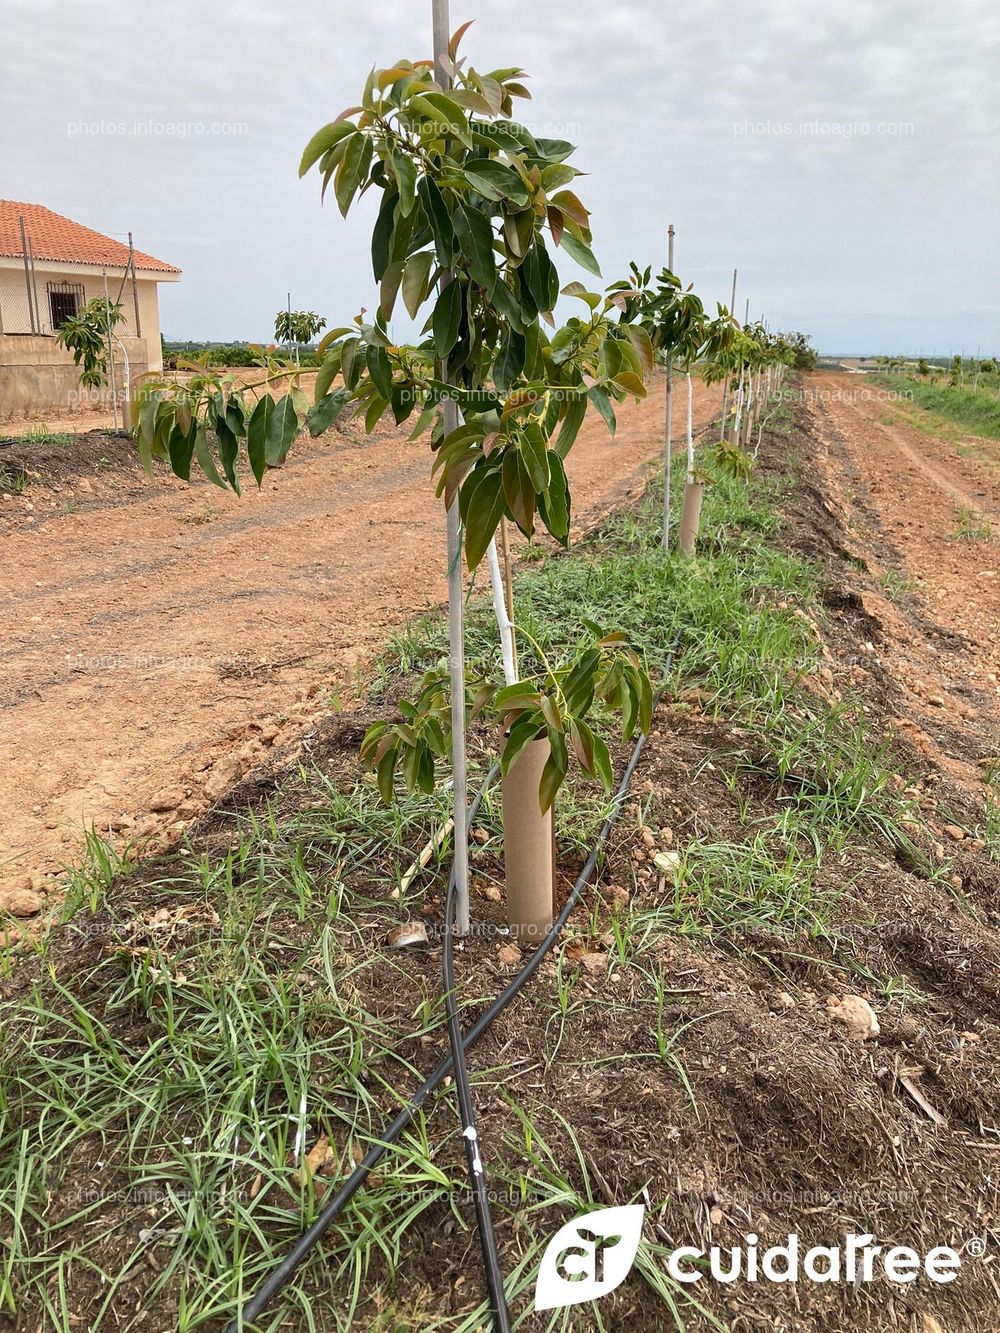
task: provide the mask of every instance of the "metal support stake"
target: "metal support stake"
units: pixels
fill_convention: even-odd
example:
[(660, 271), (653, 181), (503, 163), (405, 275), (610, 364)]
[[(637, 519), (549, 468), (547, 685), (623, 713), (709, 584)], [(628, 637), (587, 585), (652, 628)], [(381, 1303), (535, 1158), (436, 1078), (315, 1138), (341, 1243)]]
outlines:
[[(456, 494), (447, 510), (447, 538), (449, 661), (451, 702), (454, 844), (454, 857), (456, 884), (456, 930), (459, 935), (468, 935), (470, 928), (468, 849), (468, 806), (465, 716), (464, 627), (464, 589), (461, 524)], [(448, 0), (432, 0), (434, 64), (435, 76), (444, 88), (450, 87), (451, 77), (448, 71), (449, 17)], [(457, 404), (447, 399), (443, 406), (443, 426), (446, 434), (455, 429), (459, 421)], [(451, 274), (442, 276), (442, 287), (450, 280)], [(442, 379), (447, 380), (446, 366), (442, 366)]]
[[(664, 479), (663, 545), (664, 551), (669, 549), (671, 511), (671, 467), (672, 445), (672, 352), (669, 348), (666, 372), (665, 403)], [(675, 230), (672, 222), (668, 228), (668, 268), (672, 275), (674, 267), (674, 240)]]

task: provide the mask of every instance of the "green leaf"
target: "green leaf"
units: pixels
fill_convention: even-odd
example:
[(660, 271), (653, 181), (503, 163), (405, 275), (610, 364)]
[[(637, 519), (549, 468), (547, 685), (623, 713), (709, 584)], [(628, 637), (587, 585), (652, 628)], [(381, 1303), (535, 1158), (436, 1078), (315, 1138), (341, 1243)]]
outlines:
[(626, 325), (626, 332), (639, 359), (644, 379), (648, 380), (652, 377), (654, 368), (654, 354), (651, 340), (648, 331), (640, 325)]
[(539, 705), (548, 728), (560, 733), (564, 731), (564, 723), (556, 700), (551, 696), (541, 693), (539, 700)]
[(610, 434), (614, 436), (616, 428), (616, 416), (609, 396), (606, 391), (599, 386), (595, 386), (588, 391), (588, 396), (606, 423)]
[(539, 737), (541, 726), (540, 715), (532, 709), (532, 712), (524, 714), (512, 725), (503, 747), (501, 758), (501, 770), (506, 777), (521, 751), (530, 743)]
[(266, 440), (266, 460), (268, 467), (276, 467), (283, 464), (290, 446), (298, 434), (300, 424), (291, 393), (286, 393), (275, 405), (274, 411), (269, 418)]
[(170, 433), (168, 441), (168, 451), (170, 464), (174, 473), (186, 481), (190, 480), (190, 466), (195, 444), (196, 429), (192, 429), (185, 433), (179, 425), (175, 425)]
[(343, 388), (338, 389), (325, 395), (315, 404), (308, 414), (307, 423), (310, 433), (314, 437), (322, 434), (333, 426), (343, 408), (349, 400), (350, 396), (349, 392)]
[[(552, 806), (558, 791), (565, 779), (567, 770), (565, 742), (560, 749), (555, 745), (543, 768), (539, 789), (539, 802), (541, 813), (546, 813)], [(550, 742), (552, 737), (550, 731)]]
[(583, 771), (592, 777), (597, 776), (594, 764), (594, 736), (588, 725), (583, 721), (570, 717), (569, 722), (569, 732), (571, 744)]
[(343, 344), (337, 343), (327, 350), (321, 361), (314, 386), (314, 395), (317, 402), (326, 395), (341, 368), (343, 352)]
[(437, 258), (440, 265), (446, 268), (450, 267), (454, 256), (455, 236), (450, 213), (441, 191), (433, 180), (427, 175), (423, 175), (418, 182), (417, 190), (425, 217), (434, 239)]
[(558, 274), (541, 239), (537, 237), (521, 267), (521, 273), (529, 288), (532, 297), (539, 311), (551, 311), (555, 305), (559, 295)]
[(601, 270), (593, 253), (589, 246), (566, 230), (561, 238), (561, 247), (575, 262), (600, 278)]
[(453, 220), (455, 234), (473, 280), (492, 294), (495, 287), (497, 276), (493, 245), (493, 232), (489, 218), (477, 208), (457, 206)]
[(386, 751), (378, 765), (376, 772), (378, 789), (384, 803), (388, 804), (392, 803), (395, 771), (398, 755), (398, 750), (396, 746), (392, 746)]
[(374, 276), (376, 281), (381, 280), (389, 263), (395, 219), (395, 207), (399, 197), (395, 190), (386, 190), (383, 196), (373, 232), (371, 247)]
[(387, 321), (391, 318), (399, 288), (404, 266), (400, 261), (389, 264), (384, 273), (380, 287), (380, 300), (379, 309), (383, 320)]
[(402, 216), (407, 217), (412, 211), (416, 198), (416, 187), (417, 171), (413, 159), (404, 153), (392, 152), (390, 159), (391, 166), (398, 186), (400, 210)]
[(382, 398), (389, 402), (392, 395), (392, 371), (387, 354), (383, 348), (369, 345), (366, 352), (366, 364), (372, 381)]
[(226, 418), (217, 417), (215, 427), (220, 459), (222, 463), (224, 473), (231, 487), (237, 495), (241, 494), (241, 488), (236, 468), (239, 451), (239, 437), (234, 429), (227, 412)]
[(515, 522), (524, 535), (530, 537), (533, 533), (533, 522), (535, 507), (535, 492), (526, 469), (516, 449), (506, 449), (503, 454), (501, 467), (503, 486), (507, 506)]
[(566, 408), (559, 433), (553, 444), (554, 451), (561, 459), (565, 459), (574, 442), (586, 415), (588, 396), (582, 392), (569, 399)]
[(527, 682), (519, 681), (504, 687), (497, 692), (494, 698), (494, 708), (497, 713), (516, 711), (537, 707), (539, 702), (539, 690)]
[(337, 171), (335, 182), (335, 195), (342, 215), (346, 217), (355, 194), (368, 172), (373, 152), (372, 142), (366, 135), (356, 132), (348, 142), (343, 160)]
[(408, 109), (431, 122), (435, 126), (453, 133), (465, 147), (472, 148), (472, 141), (468, 121), (461, 107), (443, 93), (429, 92), (411, 98), (407, 104)]
[(550, 472), (545, 439), (539, 427), (533, 423), (529, 423), (522, 431), (518, 440), (518, 448), (536, 494), (545, 494), (549, 486)]
[(548, 488), (544, 496), (538, 499), (539, 512), (550, 534), (564, 547), (568, 546), (569, 531), (571, 514), (571, 499), (568, 482), (562, 460), (557, 452), (550, 450), (548, 456), (550, 475)]
[(227, 483), (219, 473), (212, 456), (208, 441), (206, 428), (204, 423), (199, 423), (196, 430), (194, 450), (198, 463), (202, 471), (212, 483), (223, 489), (228, 489)]
[(498, 356), (493, 367), (493, 379), (499, 393), (506, 396), (524, 369), (526, 344), (524, 337), (514, 329), (507, 328)]
[(267, 467), (267, 442), (270, 431), (270, 424), (274, 414), (275, 404), (270, 395), (264, 395), (258, 401), (251, 415), (247, 428), (247, 448), (251, 469), (259, 487)]
[(453, 278), (444, 288), (440, 294), (434, 308), (432, 319), (432, 329), (436, 353), (439, 359), (444, 360), (457, 342), (462, 313), (462, 288), (459, 282)]
[(497, 467), (488, 471), (484, 469), (482, 477), (473, 495), (465, 517), (466, 531), (465, 535), (466, 557), (470, 569), (475, 568), (483, 557), (505, 511), (505, 500), (501, 472)]
[(544, 190), (548, 194), (571, 182), (579, 173), (575, 168), (562, 164), (551, 164), (541, 169), (541, 183)]
[(356, 132), (356, 126), (346, 121), (339, 121), (324, 126), (313, 135), (302, 154), (298, 173), (300, 178), (327, 152), (348, 135)]
[(599, 735), (593, 734), (593, 756), (594, 768), (606, 791), (611, 791), (613, 781), (613, 772), (610, 755), (607, 745)]
[(509, 200), (519, 207), (524, 208), (528, 202), (528, 190), (519, 176), (510, 168), (495, 160), (484, 158), (466, 162), (462, 173), (474, 190), (493, 201), (502, 201)]
[(415, 318), (420, 306), (428, 294), (428, 282), (435, 255), (430, 251), (421, 251), (407, 259), (402, 278), (402, 292), (404, 304), (411, 318)]

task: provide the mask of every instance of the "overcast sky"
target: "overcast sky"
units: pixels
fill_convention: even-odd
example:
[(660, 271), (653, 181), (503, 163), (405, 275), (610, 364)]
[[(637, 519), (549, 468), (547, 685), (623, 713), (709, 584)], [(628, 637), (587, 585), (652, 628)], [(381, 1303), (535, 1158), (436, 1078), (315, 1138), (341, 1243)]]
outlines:
[[(607, 281), (621, 275), (630, 257), (657, 266), (666, 260), (666, 224), (676, 224), (676, 270), (709, 301), (728, 300), (732, 267), (739, 267), (738, 314), (765, 315), (772, 327), (803, 328), (827, 352), (1000, 352), (1000, 7), (995, 0), (856, 0), (848, 6), (805, 0), (701, 0), (698, 4), (616, 0), (452, 0), (452, 26), (474, 17), (462, 50), (479, 69), (522, 63), (535, 97), (519, 117), (535, 130), (578, 143), (579, 193), (593, 213), (594, 246)], [(318, 176), (297, 179), (297, 158), (313, 131), (356, 100), (368, 67), (430, 56), (430, 1), (234, 3), (229, 0), (171, 0), (167, 6), (104, 0), (4, 0), (0, 58), (0, 197), (40, 203), (113, 236), (133, 231), (137, 246), (184, 269), (181, 283), (160, 288), (162, 328), (168, 338), (266, 340), (289, 289), (294, 307), (315, 309), (337, 324), (372, 302), (369, 201), (343, 221), (334, 203), (320, 206)], [(582, 275), (561, 258), (564, 280)]]

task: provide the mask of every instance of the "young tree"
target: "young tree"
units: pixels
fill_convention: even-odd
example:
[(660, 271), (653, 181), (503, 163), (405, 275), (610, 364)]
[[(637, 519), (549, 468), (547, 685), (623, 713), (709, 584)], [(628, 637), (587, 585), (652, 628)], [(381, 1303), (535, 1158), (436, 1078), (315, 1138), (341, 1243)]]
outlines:
[[(262, 381), (258, 403), (248, 414), (237, 394), (210, 385), (195, 405), (151, 392), (140, 416), (140, 444), (186, 476), (193, 456), (214, 481), (234, 485), (236, 456), (243, 445), (258, 483), (267, 467), (281, 464), (303, 418), (314, 435), (330, 427), (349, 401), (370, 431), (388, 413), (398, 425), (414, 419), (410, 440), (427, 439), (439, 497), (460, 509), (468, 567), (480, 564), (504, 519), (531, 538), (540, 522), (563, 547), (569, 540), (571, 497), (565, 462), (590, 407), (615, 431), (615, 402), (643, 397), (654, 354), (649, 334), (638, 321), (644, 299), (634, 280), (614, 284), (603, 293), (572, 281), (562, 292), (585, 309), (556, 328), (554, 310), (561, 290), (550, 244), (597, 276), (588, 212), (570, 186), (579, 173), (568, 161), (575, 149), (563, 140), (537, 137), (513, 118), (513, 99), (529, 96), (516, 66), (479, 74), (457, 56), (465, 25), (451, 41), (448, 62), (453, 86), (445, 91), (430, 62), (402, 59), (369, 75), (359, 103), (316, 132), (303, 154), (300, 174), (317, 169), (345, 217), (357, 197), (373, 191), (380, 199), (370, 253), (381, 296), (373, 316), (330, 331), (320, 344), (314, 403), (307, 413), (294, 387), (276, 404)], [(490, 681), (468, 690), (468, 715), (488, 706), (503, 727), (505, 775), (532, 741), (548, 746), (538, 785), (540, 810), (548, 812), (574, 756), (584, 773), (611, 783), (608, 748), (586, 720), (598, 699), (621, 708), (625, 735), (650, 722), (651, 689), (647, 673), (619, 636), (585, 624), (590, 637), (572, 662), (551, 664), (536, 650), (536, 670), (498, 692)], [(444, 678), (431, 675), (399, 723), (381, 722), (369, 733), (363, 753), (375, 767), (383, 796), (391, 797), (397, 772), (408, 788), (429, 788), (449, 743)], [(413, 320), (429, 307), (418, 343), (404, 346), (391, 337), (389, 322), (399, 299)], [(450, 401), (464, 419), (446, 431), (441, 408)], [(288, 371), (267, 368), (275, 379)]]
[(298, 349), (300, 345), (310, 343), (327, 325), (326, 319), (311, 311), (294, 311), (286, 309), (277, 312), (274, 322), (274, 328), (276, 343), (296, 344), (296, 358), (298, 361)]
[(107, 384), (109, 343), (115, 328), (125, 319), (121, 305), (107, 302), (98, 296), (85, 304), (77, 315), (65, 319), (56, 333), (56, 344), (72, 352), (75, 364), (81, 367), (80, 384), (89, 388), (102, 388)]

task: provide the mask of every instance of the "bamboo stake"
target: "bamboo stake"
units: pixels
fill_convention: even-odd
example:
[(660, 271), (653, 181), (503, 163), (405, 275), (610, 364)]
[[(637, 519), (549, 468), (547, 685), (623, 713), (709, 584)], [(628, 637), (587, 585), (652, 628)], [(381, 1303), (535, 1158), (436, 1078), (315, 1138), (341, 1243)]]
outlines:
[(437, 831), (427, 843), (401, 879), (398, 895), (403, 896), (420, 870), (426, 867), (434, 854), (454, 827), (453, 819), (448, 819)]

